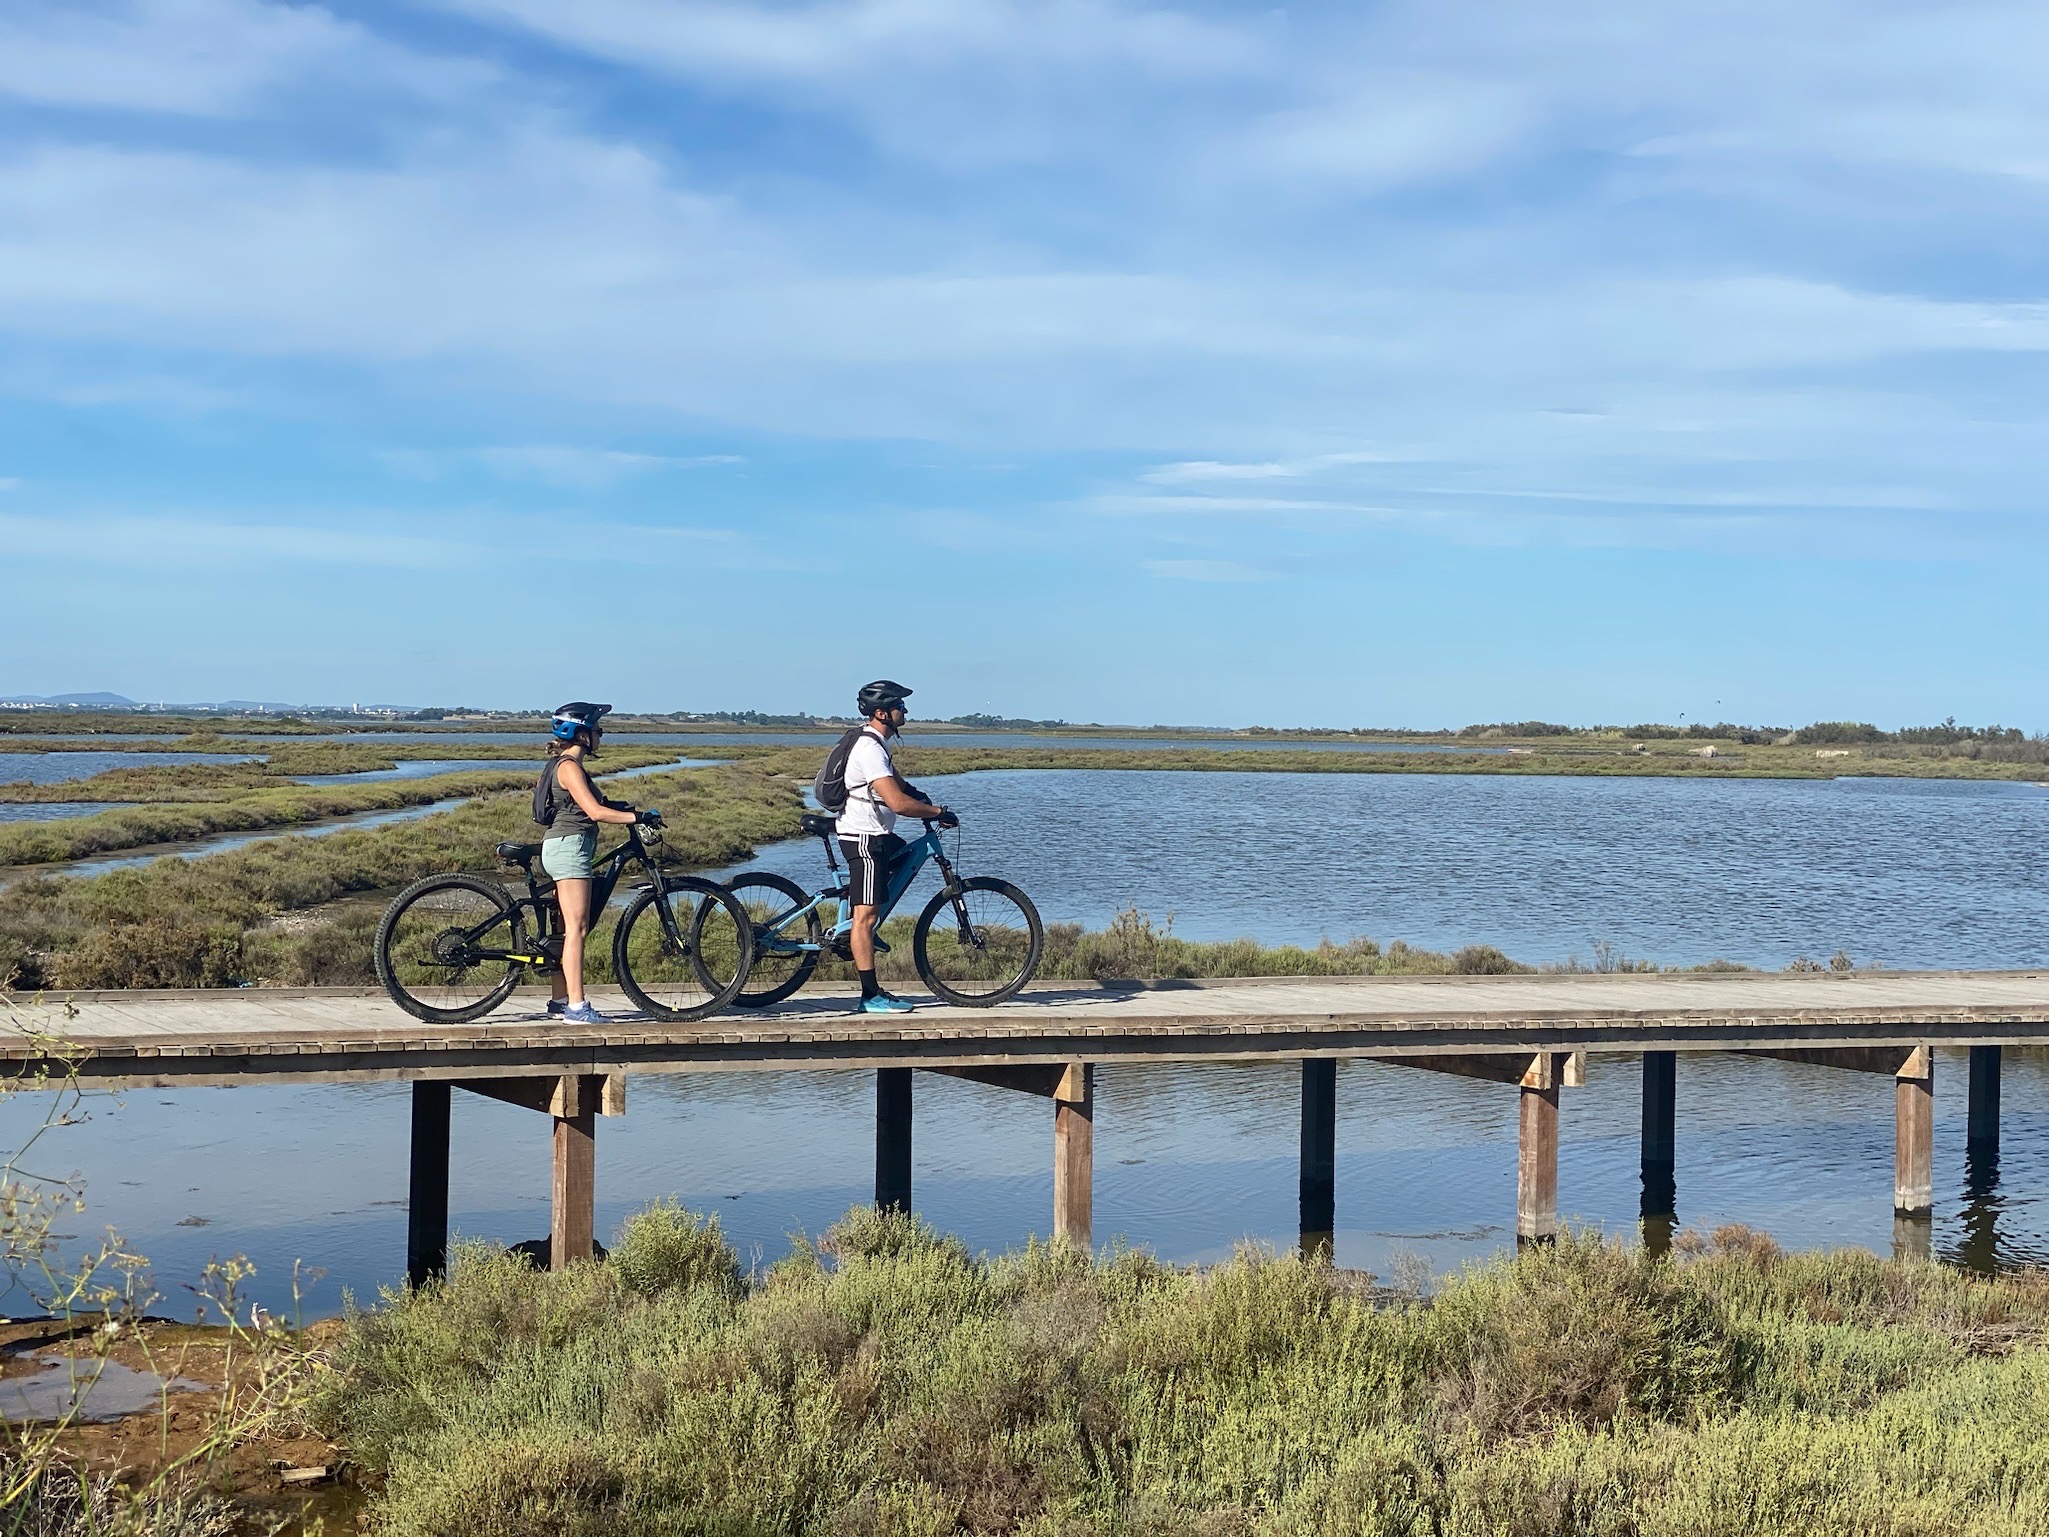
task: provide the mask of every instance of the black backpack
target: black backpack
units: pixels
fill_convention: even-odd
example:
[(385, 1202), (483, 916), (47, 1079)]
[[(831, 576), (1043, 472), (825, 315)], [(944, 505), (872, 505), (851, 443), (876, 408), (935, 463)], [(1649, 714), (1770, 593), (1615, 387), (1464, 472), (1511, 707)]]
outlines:
[(543, 768), (537, 780), (532, 800), (532, 820), (541, 827), (552, 827), (557, 815), (559, 790), (556, 781), (556, 770), (560, 759), (550, 759)]
[(845, 775), (851, 751), (867, 728), (862, 726), (847, 730), (830, 749), (814, 781), (813, 790), (814, 798), (822, 809), (836, 816), (844, 810), (849, 797)]

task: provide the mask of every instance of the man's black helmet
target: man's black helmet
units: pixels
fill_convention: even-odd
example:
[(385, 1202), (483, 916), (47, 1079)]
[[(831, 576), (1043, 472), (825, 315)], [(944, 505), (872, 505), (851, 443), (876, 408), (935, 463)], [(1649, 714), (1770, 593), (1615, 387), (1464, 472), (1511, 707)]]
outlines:
[(551, 737), (566, 742), (573, 741), (579, 729), (596, 729), (603, 716), (611, 712), (612, 705), (575, 701), (559, 707), (553, 714), (551, 721)]
[(857, 694), (857, 709), (860, 716), (865, 720), (880, 711), (901, 705), (913, 692), (910, 688), (886, 679), (869, 682)]

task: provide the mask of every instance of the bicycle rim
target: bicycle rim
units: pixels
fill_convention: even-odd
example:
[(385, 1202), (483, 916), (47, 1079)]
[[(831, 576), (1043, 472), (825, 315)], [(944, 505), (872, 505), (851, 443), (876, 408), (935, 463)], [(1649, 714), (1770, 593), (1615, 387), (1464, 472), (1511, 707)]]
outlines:
[(920, 916), (914, 938), (914, 957), (921, 977), (943, 1000), (968, 1006), (987, 1006), (1014, 995), (1035, 973), (1044, 939), (1038, 914), (1021, 891), (1007, 883), (980, 876), (964, 882), (957, 898), (938, 894)]
[(518, 965), (502, 958), (486, 959), (475, 953), (482, 948), (502, 952), (514, 948), (513, 910), (508, 900), (488, 882), (461, 877), (439, 877), (418, 884), (397, 897), (379, 925), (375, 956), (378, 974), (393, 999), (415, 1017), (437, 1022), (458, 1022), (481, 1015), (502, 1001), (517, 983)]
[(620, 921), (614, 941), (614, 966), (621, 986), (639, 1008), (658, 1019), (679, 1020), (701, 1018), (729, 1005), (745, 984), (752, 955), (752, 934), (744, 908), (730, 892), (712, 883), (688, 878), (672, 879), (668, 896), (678, 935), (672, 941), (664, 927), (654, 891), (645, 891), (635, 898)]
[[(768, 1007), (794, 994), (808, 979), (818, 963), (822, 929), (816, 910), (794, 919), (789, 916), (804, 908), (810, 899), (793, 881), (765, 872), (749, 872), (724, 883), (743, 906), (754, 932), (754, 958), (745, 986), (733, 999), (737, 1006), (751, 1008)], [(699, 912), (710, 912), (709, 906), (700, 905)]]

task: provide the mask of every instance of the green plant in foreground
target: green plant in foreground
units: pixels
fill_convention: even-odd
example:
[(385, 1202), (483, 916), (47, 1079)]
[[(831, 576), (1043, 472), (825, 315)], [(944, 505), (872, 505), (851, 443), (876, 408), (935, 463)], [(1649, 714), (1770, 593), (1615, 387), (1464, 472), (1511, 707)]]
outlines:
[(862, 1209), (746, 1286), (714, 1223), (663, 1206), (629, 1221), (611, 1258), (548, 1275), (482, 1245), (460, 1249), (448, 1279), (355, 1311), (310, 1412), (385, 1479), (371, 1528), (390, 1537), (709, 1533), (1315, 1534), (1875, 1534), (2034, 1534), (2049, 1520), (2049, 1286), (2039, 1274), (1994, 1281), (1853, 1252), (1789, 1257), (1745, 1229), (1689, 1240), (1680, 1263), (1655, 1261), (1588, 1234), (1465, 1272), (1430, 1299), (1394, 1299), (1318, 1262), (1248, 1250), (1208, 1271), (1175, 1270), (1140, 1254), (1039, 1246), (988, 1261), (908, 1218)]

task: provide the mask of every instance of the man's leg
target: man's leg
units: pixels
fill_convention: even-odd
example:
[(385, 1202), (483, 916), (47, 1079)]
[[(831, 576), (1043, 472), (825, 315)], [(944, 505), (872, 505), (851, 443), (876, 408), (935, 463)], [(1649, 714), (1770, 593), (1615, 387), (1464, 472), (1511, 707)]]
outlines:
[(851, 952), (861, 983), (862, 997), (874, 997), (880, 990), (876, 975), (874, 932), (879, 913), (879, 906), (874, 904), (856, 904), (853, 908), (849, 939)]

